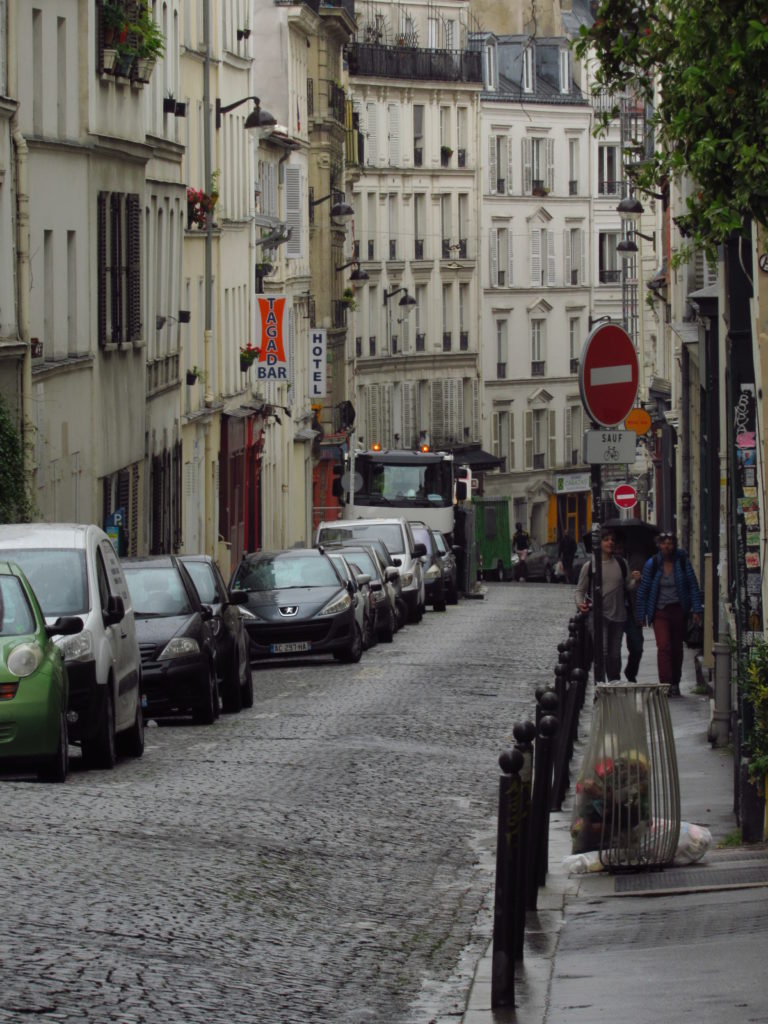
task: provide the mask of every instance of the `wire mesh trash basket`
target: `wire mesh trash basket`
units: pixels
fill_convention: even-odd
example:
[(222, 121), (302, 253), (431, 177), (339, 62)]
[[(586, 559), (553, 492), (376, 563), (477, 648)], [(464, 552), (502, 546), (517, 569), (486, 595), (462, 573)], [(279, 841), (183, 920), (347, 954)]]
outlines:
[(592, 725), (576, 787), (571, 828), (573, 854), (599, 850), (601, 864), (610, 870), (642, 869), (671, 863), (675, 855), (680, 829), (680, 801), (678, 768), (668, 701), (668, 687), (660, 684), (613, 684), (596, 684)]

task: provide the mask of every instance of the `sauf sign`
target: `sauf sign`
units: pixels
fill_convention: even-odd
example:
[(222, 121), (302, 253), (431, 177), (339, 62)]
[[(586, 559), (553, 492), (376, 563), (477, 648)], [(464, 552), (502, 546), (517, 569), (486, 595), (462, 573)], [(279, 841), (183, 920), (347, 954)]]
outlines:
[(261, 324), (261, 342), (256, 371), (257, 380), (289, 381), (289, 369), (285, 351), (285, 318), (286, 298), (282, 296), (259, 296), (258, 305)]
[(326, 331), (322, 329), (310, 329), (309, 335), (310, 347), (310, 363), (309, 368), (310, 372), (309, 389), (310, 398), (324, 398), (326, 394)]

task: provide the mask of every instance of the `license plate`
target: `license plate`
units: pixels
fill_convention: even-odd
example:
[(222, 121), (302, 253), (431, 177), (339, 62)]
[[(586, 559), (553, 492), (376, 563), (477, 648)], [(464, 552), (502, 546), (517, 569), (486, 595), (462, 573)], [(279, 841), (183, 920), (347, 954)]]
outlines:
[(270, 644), (270, 652), (274, 654), (297, 653), (311, 651), (311, 642), (291, 642), (289, 643), (282, 643)]

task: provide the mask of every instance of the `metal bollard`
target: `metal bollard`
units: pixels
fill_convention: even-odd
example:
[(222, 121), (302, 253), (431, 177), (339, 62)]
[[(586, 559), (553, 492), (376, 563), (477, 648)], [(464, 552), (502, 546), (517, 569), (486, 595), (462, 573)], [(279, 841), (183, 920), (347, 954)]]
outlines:
[(537, 727), (534, 751), (533, 781), (527, 852), (526, 875), (527, 890), (526, 905), (527, 910), (536, 910), (538, 888), (543, 866), (543, 876), (546, 877), (548, 858), (549, 806), (551, 797), (552, 777), (552, 737), (557, 728), (557, 720), (551, 713), (558, 708), (557, 696), (552, 690), (546, 690), (538, 697), (536, 712)]
[(516, 890), (516, 878), (522, 856), (520, 820), (521, 816), (523, 784), (519, 774), (524, 762), (524, 755), (518, 750), (514, 749), (500, 754), (499, 764), (503, 774), (499, 781), (499, 798), (492, 965), (492, 1008), (514, 1006), (514, 981), (516, 918), (515, 898)]
[(523, 959), (527, 878), (527, 852), (530, 839), (530, 816), (533, 764), (533, 741), (537, 732), (534, 723), (529, 721), (514, 724), (513, 731), (516, 741), (515, 748), (521, 752), (524, 758), (524, 765), (520, 772), (522, 783), (522, 813), (521, 842), (522, 854), (520, 858), (516, 889), (516, 911), (515, 956), (517, 960)]

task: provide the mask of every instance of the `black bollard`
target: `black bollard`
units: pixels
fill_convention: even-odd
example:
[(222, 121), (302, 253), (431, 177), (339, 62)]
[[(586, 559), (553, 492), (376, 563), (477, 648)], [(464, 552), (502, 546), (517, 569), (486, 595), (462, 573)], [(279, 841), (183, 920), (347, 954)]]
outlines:
[(537, 882), (538, 886), (545, 886), (548, 870), (549, 808), (551, 799), (552, 779), (552, 755), (554, 742), (559, 726), (558, 719), (554, 716), (546, 715), (541, 719), (535, 757), (541, 757), (546, 766), (541, 775), (542, 781), (541, 800), (544, 810), (540, 827), (539, 848), (537, 862), (538, 869)]
[(514, 1007), (514, 982), (516, 919), (515, 897), (517, 885), (516, 878), (522, 855), (520, 824), (522, 797), (522, 781), (519, 774), (524, 762), (524, 755), (517, 749), (500, 754), (499, 764), (503, 773), (499, 781), (499, 798), (492, 965), (492, 1007)]
[(522, 791), (521, 849), (515, 899), (516, 903), (515, 957), (519, 961), (523, 958), (527, 883), (527, 852), (530, 839), (530, 814), (533, 766), (533, 742), (537, 730), (533, 722), (526, 721), (514, 725), (513, 731), (516, 741), (516, 749), (520, 751), (524, 758), (524, 764), (521, 770)]
[(552, 691), (548, 690), (543, 692), (537, 702), (537, 733), (535, 738), (533, 779), (527, 853), (526, 876), (526, 886), (527, 890), (526, 905), (527, 910), (536, 910), (540, 871), (540, 863), (543, 857), (546, 873), (547, 853), (543, 848), (544, 836), (548, 837), (548, 823), (552, 778), (551, 732), (548, 726), (544, 728), (544, 722), (557, 721), (551, 714), (558, 709), (557, 695)]

